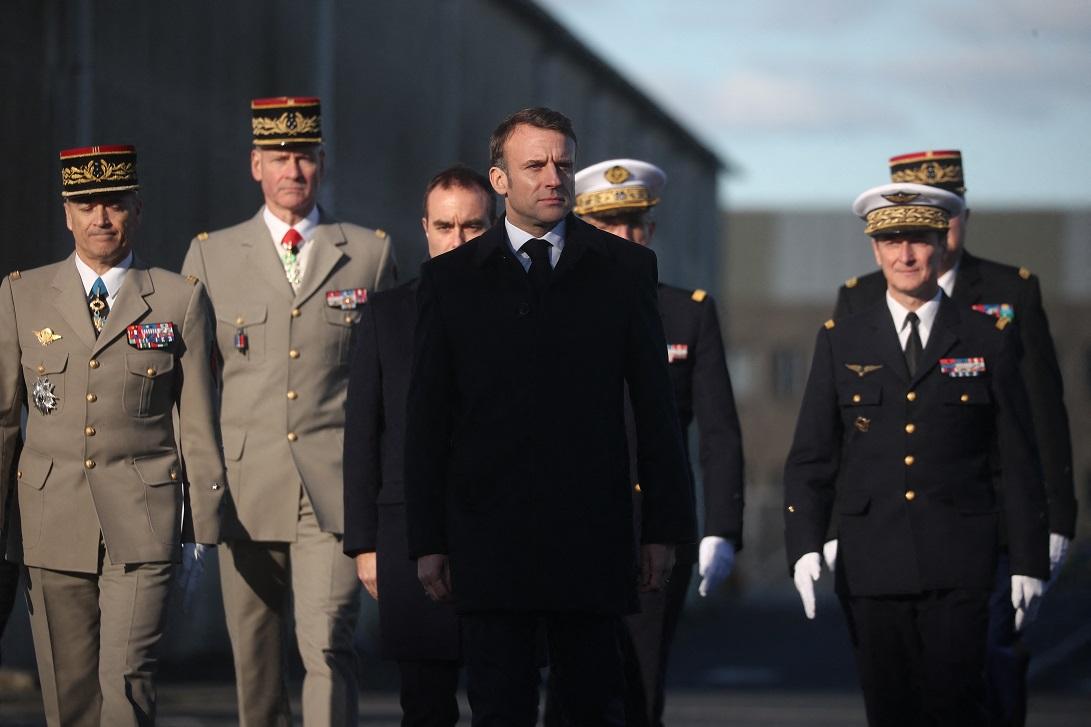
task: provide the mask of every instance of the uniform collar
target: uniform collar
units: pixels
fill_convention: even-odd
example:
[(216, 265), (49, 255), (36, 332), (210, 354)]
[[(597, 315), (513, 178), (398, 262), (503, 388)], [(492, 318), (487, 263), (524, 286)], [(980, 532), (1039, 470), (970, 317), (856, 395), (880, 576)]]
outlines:
[(85, 294), (89, 296), (92, 287), (96, 279), (101, 278), (107, 289), (107, 302), (111, 305), (123, 282), (127, 271), (133, 263), (133, 254), (131, 250), (129, 254), (119, 263), (102, 274), (97, 273), (81, 259), (78, 253), (74, 254), (75, 264), (83, 285)]
[(307, 216), (294, 225), (289, 225), (277, 217), (265, 206), (262, 210), (262, 217), (274, 242), (279, 245), (290, 227), (294, 228), (302, 236), (305, 245), (312, 238), (314, 231), (318, 224), (320, 212), (316, 203)]

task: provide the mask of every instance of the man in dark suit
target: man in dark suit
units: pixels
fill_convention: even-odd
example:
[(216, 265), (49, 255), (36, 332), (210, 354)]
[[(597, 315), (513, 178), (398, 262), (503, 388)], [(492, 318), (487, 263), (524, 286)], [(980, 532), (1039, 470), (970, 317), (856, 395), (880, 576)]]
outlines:
[[(691, 489), (695, 483), (688, 445), (689, 428), (696, 418), (704, 498), (704, 536), (698, 545), (679, 546), (669, 584), (664, 590), (640, 593), (640, 612), (626, 617), (625, 655), (627, 678), (627, 705), (629, 725), (662, 725), (665, 677), (671, 646), (696, 561), (699, 565), (699, 593), (704, 597), (727, 579), (732, 569), (736, 551), (742, 548), (742, 518), (744, 494), (741, 434), (714, 301), (704, 290), (689, 290), (658, 283), (658, 305), (666, 337), (669, 369), (684, 442)], [(576, 213), (592, 225), (641, 245), (651, 245), (657, 226), (650, 213), (658, 202), (667, 177), (659, 167), (636, 159), (612, 159), (589, 166), (576, 174)], [(635, 460), (631, 458), (635, 517), (639, 524), (641, 495)]]
[[(413, 372), (407, 406), (406, 493), (409, 549), (427, 593), (436, 600), (454, 599), (462, 618), (469, 697), (475, 725), (534, 725), (537, 715), (536, 633), (543, 626), (566, 719), (580, 725), (623, 724), (624, 681), (617, 639), (620, 615), (636, 609), (638, 589), (661, 589), (672, 568), (674, 545), (694, 539), (694, 513), (664, 351), (666, 344), (656, 305), (656, 263), (652, 252), (597, 230), (571, 215), (576, 138), (568, 119), (553, 110), (538, 108), (519, 111), (500, 124), (491, 138), (490, 182), (507, 203), (504, 224), (422, 266)], [(634, 547), (623, 398), (626, 383), (635, 417), (639, 468), (644, 500), (639, 568)]]
[[(417, 314), (416, 279), (397, 288), (371, 296), (355, 332), (351, 372), (347, 397), (344, 453), (345, 553), (355, 558), (358, 577), (379, 605), (381, 655), (398, 663), (404, 726), (455, 725), (459, 716), (456, 694), (459, 672), (460, 642), (457, 618), (451, 605), (430, 601), (420, 588), (415, 565), (408, 557), (405, 523), (404, 463), (406, 404)], [(423, 225), (430, 257), (441, 255), (482, 234), (495, 220), (496, 203), (487, 179), (466, 167), (456, 166), (438, 173), (425, 190)]]
[[(820, 574), (819, 553), (834, 509), (839, 515), (840, 555), (835, 580), (852, 638), (870, 725), (984, 725), (983, 687), (988, 596), (995, 574), (999, 523), (1006, 527), (1011, 555), (1011, 587), (1019, 625), (1033, 609), (1049, 571), (1045, 502), (1029, 420), (1029, 407), (1017, 365), (1017, 342), (1006, 323), (968, 310), (946, 298), (937, 280), (948, 218), (962, 211), (958, 195), (918, 184), (890, 184), (864, 192), (853, 207), (863, 219), (888, 287), (884, 300), (819, 330), (812, 367), (785, 472), (786, 544), (788, 560), (808, 618), (815, 617), (814, 582)], [(993, 452), (998, 452), (1003, 475), (994, 485), (991, 470)]]
[[(1059, 570), (1075, 531), (1077, 505), (1074, 493), (1071, 441), (1061, 375), (1037, 277), (1028, 270), (978, 258), (963, 248), (969, 209), (964, 207), (962, 214), (952, 217), (940, 270), (939, 285), (957, 304), (1015, 322), (1022, 351), (1020, 367), (1028, 392), (1048, 501), (1051, 571)], [(1024, 725), (1026, 710), (1026, 675), (1030, 653), (1018, 642), (1008, 588), (1009, 558), (1002, 546), (994, 594), (991, 599), (987, 677), (988, 703), (992, 725)], [(893, 182), (916, 182), (944, 189), (965, 198), (964, 173), (960, 151), (948, 150), (898, 155), (889, 160)], [(885, 282), (880, 271), (849, 280), (840, 288), (834, 316), (836, 320), (874, 304), (884, 295)], [(837, 545), (827, 545), (827, 553)]]

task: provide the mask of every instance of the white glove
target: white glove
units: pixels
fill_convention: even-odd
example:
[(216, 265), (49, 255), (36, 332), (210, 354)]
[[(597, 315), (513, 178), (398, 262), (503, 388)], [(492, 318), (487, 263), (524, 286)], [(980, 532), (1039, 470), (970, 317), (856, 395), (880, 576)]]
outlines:
[(807, 619), (813, 620), (815, 616), (816, 604), (814, 583), (819, 580), (821, 573), (821, 562), (819, 553), (811, 552), (803, 555), (795, 562), (793, 570), (793, 578), (796, 588), (799, 593)]
[(182, 592), (182, 605), (184, 613), (188, 613), (191, 606), (204, 572), (204, 559), (207, 552), (212, 547), (200, 544), (190, 543), (183, 543), (182, 548), (183, 549), (179, 579), (179, 587)]
[(838, 539), (834, 538), (826, 542), (823, 547), (823, 556), (826, 564), (831, 574), (834, 573), (838, 552)]
[(1021, 631), (1024, 624), (1033, 620), (1036, 614), (1040, 598), (1044, 589), (1044, 582), (1040, 579), (1019, 575), (1011, 575), (1011, 590), (1012, 604), (1015, 610), (1015, 618), (1014, 625), (1016, 633)]
[(1050, 533), (1049, 542), (1050, 574), (1050, 580), (1054, 579), (1060, 570), (1066, 558), (1070, 543), (1069, 538), (1057, 533)]
[(706, 536), (701, 540), (699, 548), (699, 574), (702, 578), (698, 588), (700, 596), (705, 597), (725, 582), (732, 571), (735, 559), (735, 548), (731, 542), (721, 537), (715, 536)]

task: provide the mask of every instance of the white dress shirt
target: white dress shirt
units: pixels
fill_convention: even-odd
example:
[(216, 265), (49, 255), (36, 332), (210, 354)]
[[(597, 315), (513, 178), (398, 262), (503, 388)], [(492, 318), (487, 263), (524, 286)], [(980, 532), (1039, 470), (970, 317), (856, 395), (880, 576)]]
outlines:
[[(942, 289), (937, 291), (936, 295), (929, 301), (920, 306), (915, 312), (919, 319), (918, 330), (921, 341), (922, 349), (927, 346), (929, 336), (935, 320), (943, 294)], [(912, 329), (906, 318), (911, 311), (902, 305), (892, 297), (887, 290), (886, 301), (899, 337), (900, 345), (904, 351)]]
[(529, 233), (516, 226), (505, 216), (505, 225), (509, 244), (516, 258), (526, 271), (530, 271), (531, 257), (520, 249), (530, 239), (543, 239), (551, 244), (550, 253), (550, 263), (552, 268), (556, 267), (564, 246), (565, 236), (565, 220), (563, 219), (553, 228), (545, 234), (540, 236)]
[(96, 279), (101, 278), (107, 289), (107, 305), (112, 308), (118, 292), (124, 280), (125, 276), (133, 261), (133, 253), (131, 252), (117, 265), (100, 275), (88, 266), (80, 257), (78, 252), (75, 256), (76, 267), (82, 281), (86, 296), (90, 297), (90, 292)]
[(294, 228), (303, 238), (297, 249), (297, 259), (299, 267), (300, 279), (305, 277), (307, 265), (313, 245), (310, 244), (319, 219), (319, 210), (316, 204), (305, 218), (291, 226), (271, 213), (267, 207), (263, 207), (263, 218), (270, 233), (278, 259), (283, 249), (282, 240), (290, 227)]
[(961, 254), (959, 259), (951, 269), (939, 277), (938, 282), (939, 286), (948, 297), (951, 297), (956, 281), (957, 274), (961, 260)]

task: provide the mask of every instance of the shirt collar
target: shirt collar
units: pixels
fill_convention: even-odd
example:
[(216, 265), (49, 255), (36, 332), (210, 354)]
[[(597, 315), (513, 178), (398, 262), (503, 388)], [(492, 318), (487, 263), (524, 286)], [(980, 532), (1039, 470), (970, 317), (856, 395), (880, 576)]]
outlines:
[(954, 288), (957, 274), (961, 260), (961, 254), (952, 268), (939, 277), (938, 282), (940, 287), (949, 298)]
[[(933, 298), (919, 307), (915, 312), (919, 320), (918, 330), (923, 344), (927, 344), (927, 339), (939, 309), (940, 303), (944, 294), (940, 288)], [(906, 324), (906, 317), (911, 311), (893, 298), (888, 289), (886, 296), (886, 301), (899, 336), (908, 330)]]
[(319, 211), (317, 203), (304, 219), (291, 226), (274, 215), (267, 206), (263, 207), (263, 219), (275, 243), (279, 244), (290, 227), (294, 228), (302, 237), (305, 243), (310, 240), (314, 230), (317, 226), (319, 217)]
[(525, 243), (532, 239), (543, 239), (550, 243), (559, 255), (564, 246), (566, 220), (562, 219), (557, 225), (544, 235), (537, 236), (527, 232), (516, 226), (505, 215), (505, 226), (508, 240), (513, 252), (518, 252)]
[(81, 279), (86, 295), (90, 295), (91, 289), (96, 279), (101, 278), (107, 289), (107, 297), (111, 299), (115, 297), (133, 260), (133, 254), (131, 249), (127, 256), (119, 263), (102, 274), (97, 273), (81, 259), (78, 252), (75, 256), (76, 267)]

